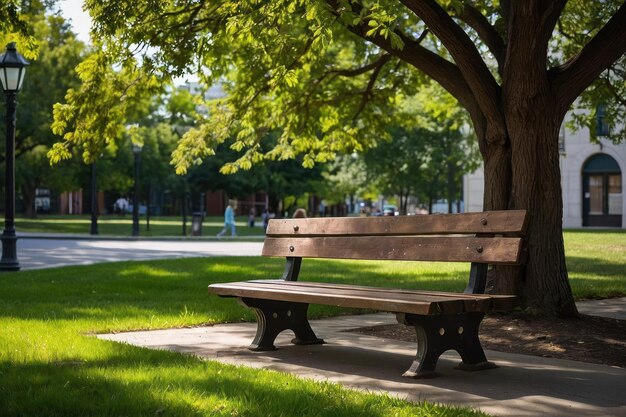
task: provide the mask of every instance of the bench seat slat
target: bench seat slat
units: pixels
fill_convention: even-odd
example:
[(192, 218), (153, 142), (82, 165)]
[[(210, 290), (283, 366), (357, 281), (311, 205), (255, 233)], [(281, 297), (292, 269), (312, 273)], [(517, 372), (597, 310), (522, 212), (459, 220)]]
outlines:
[(209, 286), (209, 291), (218, 295), (277, 300), (316, 304), (326, 304), (344, 307), (366, 308), (383, 311), (412, 313), (424, 315), (431, 314), (452, 314), (470, 311), (489, 311), (493, 309), (491, 297), (482, 295), (475, 297), (465, 294), (461, 294), (457, 297), (448, 293), (438, 294), (433, 292), (383, 288), (301, 282), (270, 281), (252, 281), (216, 284)]
[[(347, 288), (386, 292), (395, 296), (396, 294), (427, 295), (442, 297), (450, 297), (456, 299), (462, 299), (465, 304), (465, 311), (507, 311), (516, 307), (518, 302), (517, 296), (509, 295), (473, 294), (444, 292), (440, 291), (419, 290), (394, 288), (363, 286), (348, 284), (340, 284), (320, 282), (300, 281), (295, 282), (290, 282), (290, 284), (303, 285), (313, 288), (323, 287), (333, 289)], [(283, 283), (283, 280), (255, 280), (247, 282), (272, 282)]]
[(392, 299), (365, 293), (354, 293), (349, 296), (332, 292), (315, 291), (317, 292), (297, 290), (297, 287), (274, 288), (264, 285), (238, 282), (240, 283), (213, 285), (209, 287), (214, 294), (246, 298), (265, 299), (300, 303), (333, 305), (340, 307), (365, 308), (383, 311), (396, 312), (404, 312), (422, 315), (441, 313), (433, 301), (421, 301), (417, 300), (409, 301), (398, 299)]
[(512, 234), (523, 235), (527, 228), (528, 218), (526, 210), (510, 210), (479, 213), (447, 214), (428, 215), (356, 218), (317, 218), (297, 219), (273, 219), (268, 226), (267, 235), (272, 236), (347, 236), (407, 235), (444, 234)]
[(440, 305), (440, 312), (445, 313), (459, 313), (465, 311), (465, 300), (451, 297), (440, 296), (419, 292), (397, 291), (387, 291), (383, 288), (372, 287), (338, 286), (310, 285), (306, 282), (285, 283), (284, 281), (277, 281), (269, 282), (257, 281), (255, 284), (259, 283), (269, 289), (276, 289), (281, 290), (288, 288), (292, 291), (305, 294), (312, 293), (317, 293), (326, 295), (352, 297), (379, 298), (382, 300), (400, 300), (410, 302), (414, 301), (435, 303)]
[(364, 236), (348, 237), (333, 236), (331, 237), (266, 237), (262, 253), (265, 256), (306, 257), (344, 259), (428, 261), (469, 262), (496, 264), (519, 264), (522, 244), (522, 239), (517, 237), (495, 237), (489, 238), (473, 237), (423, 236), (377, 236), (373, 238)]

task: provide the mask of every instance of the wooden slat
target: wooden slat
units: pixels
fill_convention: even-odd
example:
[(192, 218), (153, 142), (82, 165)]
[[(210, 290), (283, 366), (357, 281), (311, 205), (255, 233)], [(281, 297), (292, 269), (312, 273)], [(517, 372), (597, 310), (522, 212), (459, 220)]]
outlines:
[[(406, 291), (402, 292), (396, 291), (389, 291), (383, 288), (372, 287), (338, 286), (311, 285), (307, 282), (263, 281), (251, 282), (247, 281), (243, 286), (256, 285), (260, 285), (269, 291), (282, 291), (286, 289), (292, 292), (300, 294), (309, 294), (311, 293), (333, 297), (341, 297), (358, 298), (363, 300), (367, 303), (365, 300), (375, 299), (384, 302), (394, 302), (398, 301), (409, 302), (419, 301), (421, 303), (425, 302), (438, 304), (437, 310), (441, 313), (451, 314), (465, 312), (465, 299), (415, 292), (411, 293)], [(361, 308), (374, 308), (365, 304)]]
[(403, 216), (356, 218), (312, 218), (290, 219), (274, 219), (270, 220), (267, 231), (268, 236), (367, 236), (392, 235), (458, 234), (510, 234), (523, 235), (526, 231), (528, 220), (527, 212), (523, 210), (510, 210), (473, 213)]
[[(349, 289), (365, 291), (384, 294), (389, 297), (403, 297), (408, 300), (418, 297), (437, 297), (432, 300), (451, 299), (462, 300), (464, 307), (462, 310), (454, 312), (471, 311), (482, 311), (484, 312), (493, 310), (492, 296), (483, 294), (474, 294), (456, 293), (432, 291), (392, 288), (363, 286), (347, 284), (340, 284), (303, 281), (297, 282), (289, 282), (287, 285), (304, 286), (313, 290), (320, 288), (335, 290)], [(514, 306), (514, 301), (508, 298), (516, 299), (516, 296), (503, 296), (499, 303), (503, 305), (508, 300), (510, 306), (508, 310)], [(274, 282), (284, 286), (285, 281), (279, 280), (257, 280), (248, 282)]]
[(313, 291), (290, 285), (275, 286), (246, 282), (214, 284), (209, 286), (209, 291), (218, 295), (243, 297), (304, 303), (333, 305), (341, 307), (364, 308), (383, 311), (412, 313), (422, 315), (438, 314), (444, 312), (457, 313), (462, 302), (443, 298), (439, 301), (413, 299), (415, 300), (406, 300), (399, 297), (390, 298), (380, 294), (362, 291), (353, 291), (351, 295), (330, 291), (324, 291), (318, 288)]
[[(392, 289), (334, 284), (305, 282), (293, 282), (265, 280), (215, 284), (209, 285), (209, 292), (223, 296), (232, 296), (318, 304), (325, 304), (346, 307), (364, 308), (384, 311), (420, 314), (450, 314), (479, 311), (484, 312), (495, 310), (504, 310), (512, 308), (515, 297), (511, 296), (499, 296), (495, 298), (487, 295), (475, 295)], [(499, 301), (496, 306), (493, 300)]]
[(518, 305), (518, 297), (513, 295), (470, 294), (437, 291), (406, 289), (380, 287), (362, 286), (350, 284), (341, 284), (317, 282), (306, 281), (288, 282), (281, 280), (254, 280), (250, 282), (278, 283), (282, 285), (294, 285), (305, 286), (312, 289), (322, 287), (332, 289), (351, 288), (349, 289), (364, 290), (385, 293), (389, 296), (394, 297), (398, 294), (407, 294), (411, 297), (420, 296), (433, 296), (463, 300), (464, 304), (464, 311), (508, 311), (514, 308)]
[(279, 238), (273, 237), (266, 237), (262, 252), (264, 256), (306, 257), (321, 258), (377, 260), (402, 260), (425, 261), (465, 262), (473, 262), (495, 264), (518, 264), (520, 260), (521, 246), (522, 242), (521, 238), (507, 238), (497, 237), (491, 238), (469, 237), (403, 236), (379, 236), (374, 238), (362, 236), (346, 237), (333, 236), (335, 237), (310, 237), (306, 238), (290, 237)]

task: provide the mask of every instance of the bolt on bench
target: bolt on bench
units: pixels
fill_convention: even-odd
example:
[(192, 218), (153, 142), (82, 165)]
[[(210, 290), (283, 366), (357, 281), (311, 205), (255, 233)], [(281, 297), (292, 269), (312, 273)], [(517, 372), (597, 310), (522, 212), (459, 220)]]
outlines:
[[(325, 342), (316, 336), (307, 319), (308, 305), (312, 303), (347, 307), (371, 309), (395, 313), (399, 323), (414, 327), (417, 335), (417, 354), (411, 366), (404, 376), (417, 377), (434, 372), (439, 355), (448, 350), (456, 350), (463, 360), (458, 369), (475, 370), (494, 368), (493, 364), (487, 361), (478, 336), (479, 326), (486, 312), (512, 310), (516, 305), (516, 296), (484, 294), (488, 264), (519, 265), (523, 263), (523, 240), (528, 218), (525, 210), (473, 213), (361, 218), (322, 218), (276, 219), (270, 221), (262, 252), (264, 256), (286, 257), (286, 266), (281, 280), (262, 280), (212, 284), (208, 292), (227, 297), (235, 297), (256, 312), (258, 328), (250, 349), (260, 351), (276, 349), (273, 343), (280, 332), (289, 329), (295, 333), (294, 344), (319, 344)], [(303, 258), (462, 262), (471, 262), (468, 285), (464, 293), (442, 292), (297, 281)]]

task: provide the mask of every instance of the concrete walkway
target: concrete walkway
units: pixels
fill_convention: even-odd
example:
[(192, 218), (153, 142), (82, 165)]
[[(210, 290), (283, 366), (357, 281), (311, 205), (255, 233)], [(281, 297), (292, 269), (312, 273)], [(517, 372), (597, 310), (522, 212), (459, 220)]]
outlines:
[(580, 301), (576, 303), (578, 309), (581, 314), (600, 316), (622, 320), (626, 320), (626, 297), (616, 298), (598, 300), (588, 300)]
[(318, 335), (326, 340), (327, 345), (295, 346), (290, 344), (291, 332), (281, 334), (276, 344), (280, 349), (272, 352), (252, 352), (246, 349), (255, 335), (256, 325), (251, 323), (218, 325), (210, 327), (100, 335), (100, 338), (151, 348), (168, 349), (192, 354), (220, 362), (281, 371), (316, 380), (337, 382), (352, 388), (375, 392), (384, 392), (413, 401), (427, 400), (440, 403), (471, 406), (497, 416), (626, 416), (626, 398), (624, 394), (626, 369), (571, 361), (487, 351), (487, 357), (498, 365), (498, 369), (475, 372), (465, 372), (453, 369), (460, 359), (454, 351), (443, 355), (438, 364), (439, 377), (417, 380), (404, 378), (400, 375), (408, 368), (415, 353), (415, 344), (352, 333), (345, 330), (366, 326), (395, 323), (395, 317), (390, 314), (363, 315), (312, 321), (312, 326)]

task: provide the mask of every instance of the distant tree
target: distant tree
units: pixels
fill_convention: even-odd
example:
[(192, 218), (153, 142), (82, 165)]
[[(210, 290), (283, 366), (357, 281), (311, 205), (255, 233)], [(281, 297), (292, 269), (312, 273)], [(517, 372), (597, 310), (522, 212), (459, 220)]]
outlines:
[[(35, 216), (35, 193), (37, 188), (46, 187), (51, 188), (51, 184), (64, 183), (70, 189), (79, 189), (78, 177), (73, 177), (75, 170), (67, 165), (55, 169), (51, 167), (46, 155), (47, 149), (59, 139), (51, 131), (53, 104), (63, 99), (68, 88), (79, 85), (79, 81), (74, 72), (74, 67), (80, 63), (85, 54), (85, 45), (76, 39), (67, 22), (60, 15), (51, 15), (44, 2), (31, 0), (23, 18), (28, 21), (34, 37), (38, 39), (38, 57), (27, 69), (26, 78), (19, 96), (19, 105), (16, 127), (15, 153), (16, 157), (16, 186), (22, 197), (25, 217)], [(4, 139), (0, 143), (0, 162), (4, 162)], [(5, 121), (2, 117), (0, 128), (5, 132)], [(66, 177), (61, 181), (58, 176)]]
[[(42, 2), (37, 0), (28, 2), (20, 0), (3, 0), (0, 4), (0, 46), (3, 46), (10, 42), (16, 42), (18, 51), (28, 59), (33, 59), (37, 57), (38, 49), (38, 42), (36, 36), (33, 36), (29, 15), (33, 15), (33, 10), (42, 8)], [(45, 4), (50, 4), (55, 1), (49, 1)]]
[(321, 196), (327, 204), (332, 205), (344, 203), (347, 199), (351, 202), (352, 210), (357, 198), (368, 200), (375, 198), (379, 193), (375, 185), (368, 177), (367, 168), (361, 156), (356, 154), (338, 156), (335, 160), (329, 162), (323, 165), (322, 170), (322, 180), (315, 183), (315, 193)]
[(407, 215), (407, 208), (408, 198), (415, 195), (426, 184), (425, 177), (425, 172), (427, 165), (432, 158), (428, 148), (428, 136), (433, 134), (425, 130), (417, 130), (409, 132), (401, 128), (391, 129), (391, 141), (381, 141), (377, 146), (366, 151), (362, 156), (366, 167), (368, 179), (377, 185), (382, 194), (397, 196), (400, 202), (400, 212)]

